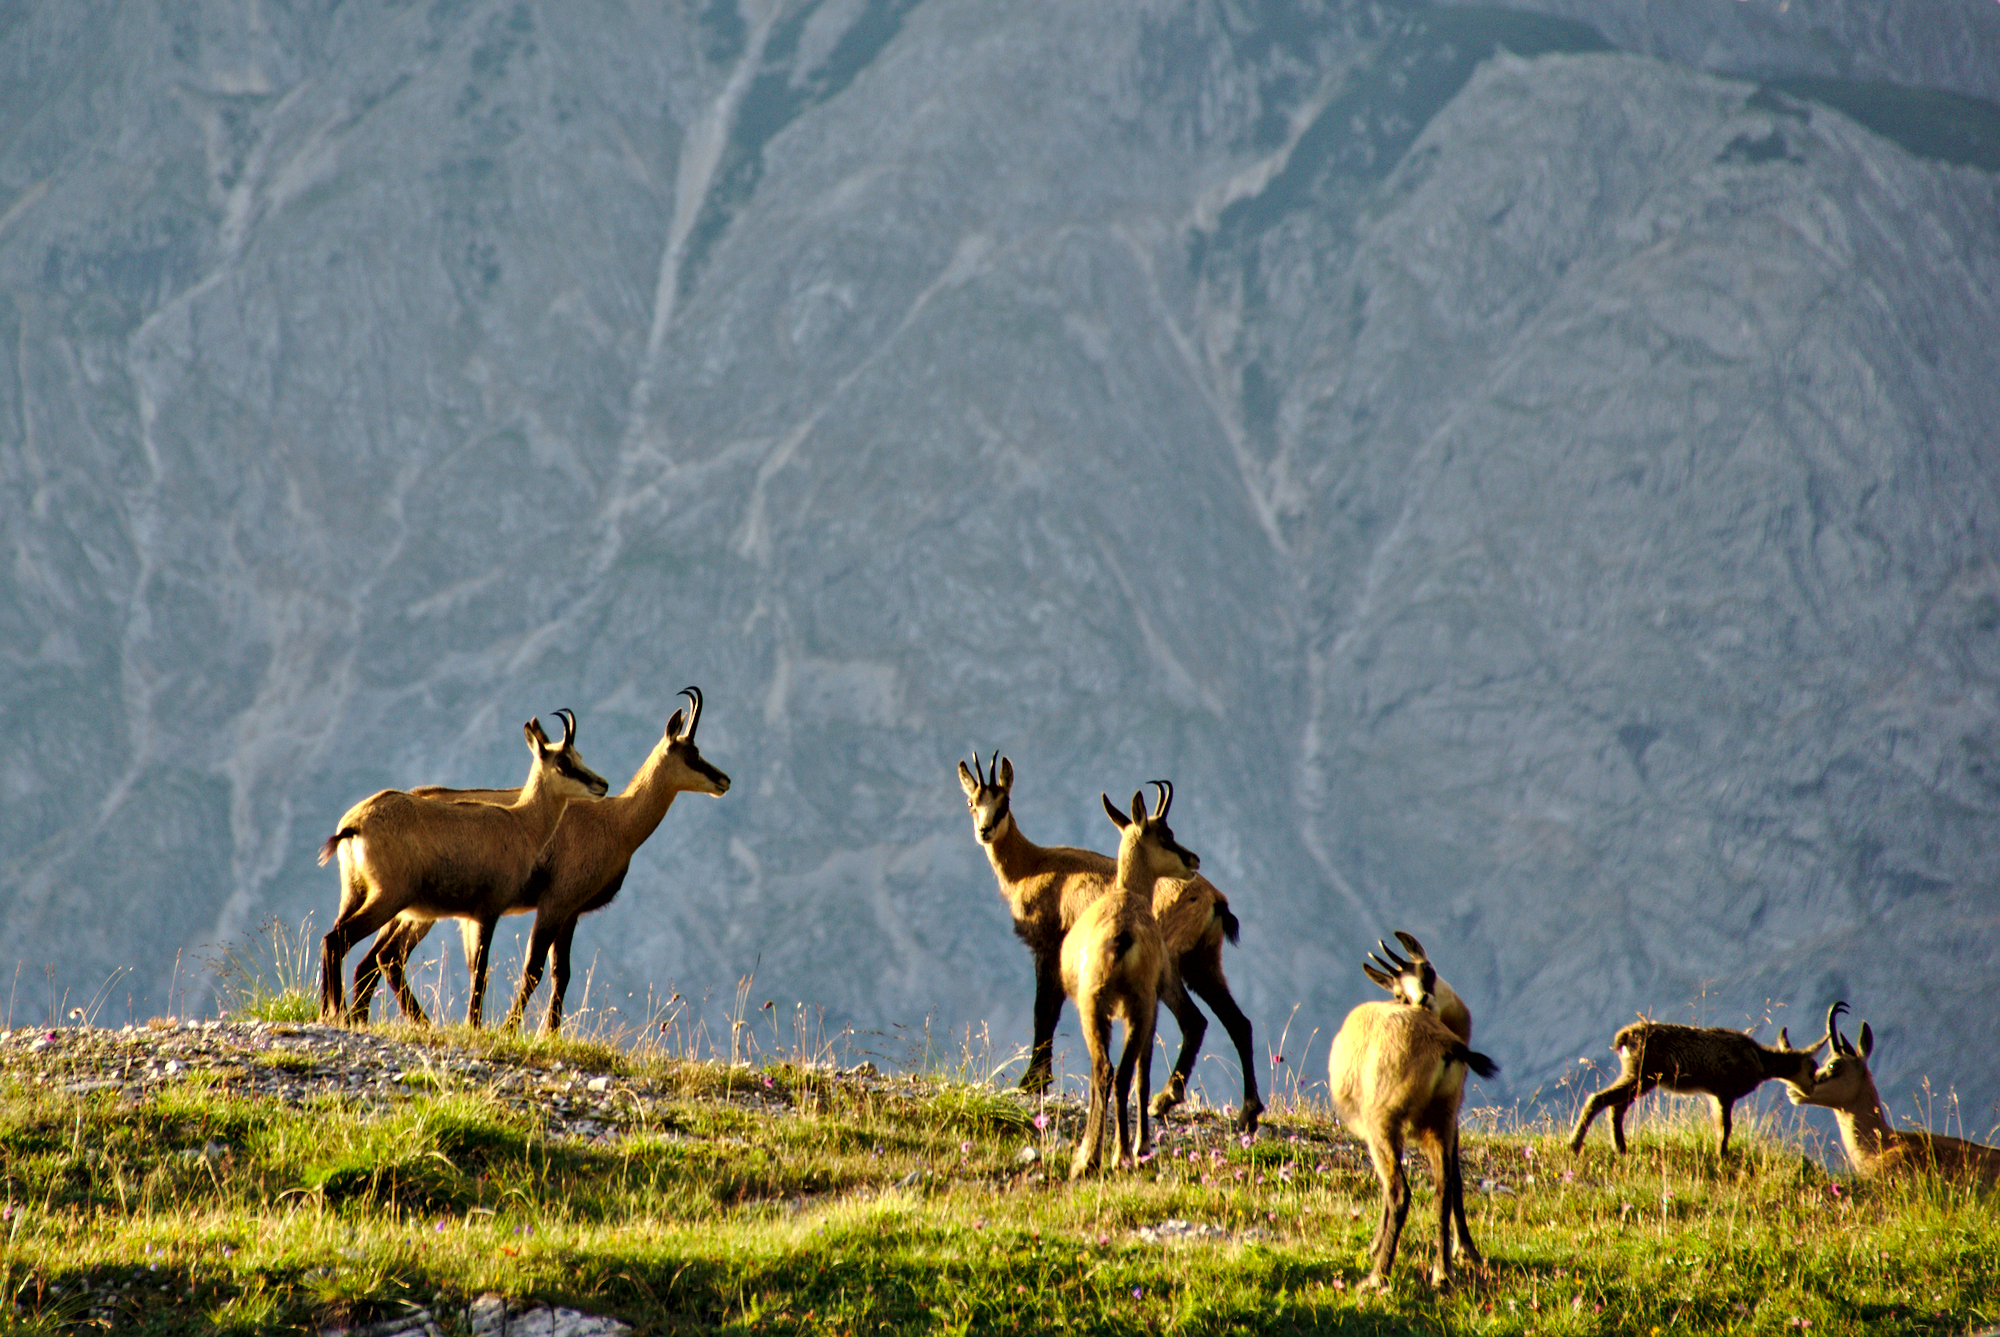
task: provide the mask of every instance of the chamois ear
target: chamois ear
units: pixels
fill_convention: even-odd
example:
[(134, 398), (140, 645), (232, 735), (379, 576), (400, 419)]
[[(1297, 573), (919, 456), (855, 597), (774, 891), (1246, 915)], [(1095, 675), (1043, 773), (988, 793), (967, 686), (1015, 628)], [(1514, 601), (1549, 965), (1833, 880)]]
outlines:
[(1011, 759), (1003, 756), (999, 761), (999, 769), (997, 773), (997, 784), (1003, 789), (1011, 789), (1014, 774)]
[(1367, 977), (1379, 986), (1392, 994), (1396, 992), (1396, 988), (1393, 978), (1371, 964), (1364, 962), (1362, 968)]
[(1873, 1041), (1871, 1027), (1864, 1021), (1859, 1032), (1859, 1055), (1864, 1061), (1872, 1054)]
[(1107, 794), (1101, 793), (1101, 799), (1105, 810), (1113, 825), (1122, 830), (1131, 824), (1131, 819), (1126, 816), (1112, 803)]
[(1803, 1052), (1812, 1055), (1817, 1056), (1821, 1050), (1827, 1048), (1831, 1037), (1823, 1036), (1812, 1046)]
[(1147, 814), (1142, 791), (1135, 791), (1131, 805), (1131, 816), (1133, 821), (1142, 822), (1146, 820)]
[(968, 798), (976, 794), (979, 788), (979, 784), (963, 760), (958, 763), (957, 771), (962, 790)]
[(1776, 1048), (1783, 1050), (1791, 1050), (1791, 1045), (1788, 1038), (1787, 1029), (1782, 1025), (1777, 1037)]
[(681, 707), (677, 709), (671, 714), (666, 726), (666, 733), (670, 738), (679, 739), (682, 735), (684, 719), (684, 711)]
[(524, 734), (531, 750), (539, 754), (547, 750), (549, 746), (549, 740), (537, 717), (531, 719), (524, 724)]

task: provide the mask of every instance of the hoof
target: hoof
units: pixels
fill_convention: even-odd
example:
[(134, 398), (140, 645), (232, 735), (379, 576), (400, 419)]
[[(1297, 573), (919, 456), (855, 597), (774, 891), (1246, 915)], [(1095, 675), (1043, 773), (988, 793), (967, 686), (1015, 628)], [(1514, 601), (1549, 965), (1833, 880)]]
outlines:
[(1041, 1070), (1031, 1069), (1023, 1075), (1018, 1085), (1019, 1090), (1036, 1095), (1046, 1094), (1052, 1084), (1052, 1073), (1045, 1069)]
[(1255, 1133), (1263, 1108), (1261, 1101), (1245, 1106), (1235, 1120), (1234, 1126), (1243, 1133)]

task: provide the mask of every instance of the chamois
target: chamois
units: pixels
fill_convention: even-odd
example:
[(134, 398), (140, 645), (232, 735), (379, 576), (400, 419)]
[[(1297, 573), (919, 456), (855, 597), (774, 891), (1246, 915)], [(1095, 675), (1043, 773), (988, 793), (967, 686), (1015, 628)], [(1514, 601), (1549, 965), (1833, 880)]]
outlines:
[(1454, 1237), (1454, 1210), (1462, 1217), (1462, 1180), (1451, 1171), (1450, 1151), (1457, 1143), (1457, 1120), (1467, 1068), (1485, 1078), (1499, 1071), (1492, 1059), (1474, 1052), (1429, 1009), (1398, 1002), (1368, 1002), (1350, 1010), (1328, 1054), (1332, 1101), (1343, 1122), (1365, 1141), (1382, 1190), (1382, 1212), (1372, 1246), (1373, 1260), (1365, 1288), (1386, 1287), (1412, 1194), (1401, 1163), (1405, 1137), (1414, 1137), (1427, 1153), (1438, 1196), (1438, 1255), (1430, 1278), (1436, 1288), (1448, 1286)]
[[(979, 841), (986, 851), (1018, 936), (1030, 951), (1035, 973), (1033, 1046), (1019, 1087), (1034, 1092), (1046, 1091), (1053, 1077), (1053, 1037), (1065, 999), (1060, 976), (1060, 944), (1083, 910), (1110, 889), (1116, 874), (1116, 860), (1091, 850), (1062, 846), (1042, 847), (1025, 838), (1011, 814), (1012, 763), (997, 754), (982, 771), (975, 752), (972, 770), (961, 760), (957, 771)], [(1239, 1058), (1245, 1088), (1238, 1127), (1253, 1133), (1263, 1108), (1258, 1089), (1251, 1023), (1234, 1001), (1222, 967), (1222, 942), (1237, 942), (1240, 925), (1221, 892), (1203, 876), (1160, 878), (1153, 890), (1153, 912), (1174, 969), (1161, 998), (1180, 1024), (1184, 1040), (1172, 1074), (1153, 1101), (1152, 1113), (1158, 1117), (1184, 1100), (1187, 1077), (1198, 1058), (1208, 1022), (1188, 992), (1207, 1002), (1231, 1038)]]
[(526, 783), (511, 806), (429, 799), (394, 790), (382, 790), (349, 809), (319, 852), (321, 866), (339, 855), (342, 891), (340, 911), (322, 942), (321, 1013), (328, 1021), (363, 1020), (343, 1008), (340, 964), (352, 944), (404, 911), (472, 917), (480, 925), (468, 1014), (469, 1025), (478, 1026), (492, 927), (506, 907), (515, 902), (571, 798), (600, 796), (609, 788), (604, 778), (588, 768), (573, 748), (574, 731), (567, 719), (562, 742), (551, 745), (538, 720), (530, 719), (523, 730), (534, 759)]
[[(564, 996), (571, 976), (571, 945), (578, 917), (609, 904), (621, 888), (634, 852), (651, 836), (680, 792), (720, 795), (729, 791), (731, 779), (701, 756), (695, 738), (703, 705), (700, 689), (692, 685), (679, 693), (690, 701), (689, 711), (674, 710), (660, 739), (621, 794), (592, 803), (575, 803), (564, 813), (512, 913), (534, 910), (536, 917), (518, 991), (504, 1025), (517, 1028), (541, 979), (545, 960), (553, 949), (554, 971), (544, 1028), (552, 1034), (560, 1029)], [(430, 922), (402, 917), (385, 929), (370, 951), (379, 957), (406, 1015), (421, 1020), (421, 1010), (403, 972), (409, 955), (428, 929)], [(439, 791), (487, 801), (510, 801), (515, 791)]]
[(1198, 869), (1199, 858), (1179, 845), (1165, 819), (1173, 796), (1170, 783), (1154, 781), (1160, 792), (1157, 810), (1148, 816), (1141, 793), (1134, 793), (1129, 819), (1101, 794), (1104, 810), (1121, 833), (1114, 886), (1084, 909), (1061, 943), (1061, 985), (1076, 1004), (1091, 1063), (1090, 1104), (1083, 1135), (1070, 1170), (1074, 1179), (1099, 1165), (1106, 1112), (1111, 1102), (1114, 1078), (1110, 1055), (1111, 1020), (1125, 1019), (1125, 1044), (1116, 1068), (1116, 1158), (1120, 1168), (1132, 1165), (1128, 1103), (1135, 1066), (1139, 1076), (1139, 1155), (1150, 1154), (1152, 1144), (1147, 1099), (1150, 1088), (1151, 1051), (1159, 998), (1170, 965), (1152, 909), (1153, 883), (1161, 877), (1187, 877)]
[(1874, 1177), (1927, 1172), (1950, 1178), (1970, 1177), (1985, 1187), (2000, 1181), (2000, 1148), (1917, 1129), (1897, 1130), (1890, 1125), (1867, 1064), (1873, 1048), (1872, 1030), (1864, 1021), (1859, 1032), (1859, 1047), (1837, 1032), (1837, 1017), (1848, 1009), (1839, 1000), (1828, 1009), (1826, 1041), (1833, 1048), (1828, 1063), (1816, 1072), (1810, 1092), (1787, 1091), (1794, 1105), (1822, 1106), (1833, 1110), (1850, 1165), (1857, 1174)]
[(1719, 1139), (1718, 1156), (1726, 1155), (1732, 1124), (1732, 1106), (1766, 1080), (1781, 1079), (1793, 1090), (1809, 1093), (1814, 1086), (1814, 1057), (1826, 1040), (1804, 1050), (1791, 1049), (1785, 1029), (1781, 1027), (1775, 1048), (1765, 1047), (1740, 1031), (1723, 1028), (1706, 1028), (1641, 1020), (1619, 1030), (1611, 1043), (1621, 1062), (1620, 1078), (1591, 1097), (1578, 1118), (1569, 1143), (1573, 1152), (1580, 1152), (1590, 1124), (1603, 1109), (1610, 1108), (1614, 1144), (1619, 1154), (1627, 1152), (1622, 1120), (1630, 1104), (1659, 1085), (1679, 1094), (1706, 1094), (1712, 1100)]
[[(1470, 1045), (1473, 1025), (1468, 1006), (1438, 974), (1420, 942), (1407, 932), (1396, 930), (1395, 935), (1411, 957), (1405, 960), (1378, 938), (1379, 957), (1372, 953), (1362, 967), (1367, 977), (1406, 1004), (1432, 1012), (1459, 1039)], [(1477, 1265), (1483, 1259), (1470, 1234), (1464, 1211), (1460, 1149), (1455, 1120), (1446, 1157), (1458, 1251), (1470, 1262)]]

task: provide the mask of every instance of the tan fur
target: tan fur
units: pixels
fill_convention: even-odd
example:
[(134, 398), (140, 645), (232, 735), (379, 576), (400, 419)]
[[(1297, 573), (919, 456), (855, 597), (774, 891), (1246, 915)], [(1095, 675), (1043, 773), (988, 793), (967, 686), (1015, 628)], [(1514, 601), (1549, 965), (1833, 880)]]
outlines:
[(319, 853), (322, 866), (338, 854), (343, 898), (336, 920), (322, 941), (321, 1012), (326, 1021), (366, 1020), (342, 1005), (341, 963), (353, 943), (405, 911), (470, 918), (481, 924), (468, 1021), (477, 1027), (492, 925), (518, 896), (570, 799), (603, 793), (608, 786), (573, 750), (573, 730), (566, 728), (563, 743), (551, 746), (538, 721), (530, 720), (523, 728), (534, 762), (516, 801), (507, 806), (426, 798), (384, 789), (350, 809)]
[(1571, 1151), (1580, 1151), (1591, 1122), (1603, 1109), (1610, 1108), (1614, 1144), (1620, 1155), (1627, 1151), (1622, 1122), (1629, 1106), (1657, 1086), (1682, 1094), (1705, 1094), (1711, 1099), (1718, 1136), (1718, 1155), (1726, 1155), (1734, 1104), (1766, 1080), (1781, 1079), (1793, 1090), (1811, 1090), (1816, 1053), (1825, 1041), (1807, 1050), (1791, 1049), (1785, 1029), (1781, 1027), (1775, 1048), (1761, 1045), (1742, 1032), (1724, 1028), (1705, 1028), (1643, 1020), (1619, 1030), (1612, 1043), (1621, 1060), (1621, 1077), (1593, 1096), (1580, 1113), (1570, 1141)]
[(1141, 795), (1134, 794), (1132, 818), (1127, 819), (1104, 797), (1105, 810), (1122, 832), (1113, 888), (1085, 907), (1061, 944), (1060, 967), (1064, 992), (1075, 1001), (1091, 1062), (1090, 1101), (1084, 1132), (1070, 1169), (1073, 1178), (1096, 1169), (1100, 1162), (1105, 1120), (1114, 1093), (1114, 1072), (1110, 1057), (1110, 1027), (1115, 1018), (1125, 1022), (1125, 1043), (1116, 1070), (1116, 1164), (1122, 1168), (1134, 1163), (1128, 1127), (1128, 1104), (1135, 1067), (1139, 1082), (1139, 1155), (1150, 1154), (1152, 1144), (1147, 1099), (1150, 1088), (1150, 1058), (1159, 997), (1168, 971), (1168, 956), (1152, 911), (1153, 884), (1162, 876), (1186, 877), (1198, 867), (1198, 858), (1177, 844), (1165, 820), (1172, 790), (1163, 784), (1159, 810), (1148, 816)]
[(1970, 1179), (1987, 1188), (2000, 1181), (2000, 1148), (1918, 1129), (1895, 1129), (1887, 1117), (1867, 1062), (1873, 1047), (1872, 1031), (1865, 1022), (1861, 1028), (1859, 1049), (1838, 1034), (1836, 1020), (1846, 1005), (1837, 1002), (1829, 1013), (1826, 1041), (1834, 1046), (1833, 1057), (1816, 1073), (1810, 1093), (1788, 1092), (1794, 1104), (1826, 1107), (1833, 1110), (1850, 1165), (1858, 1175), (1884, 1178), (1926, 1173), (1954, 1179)]
[[(1060, 978), (1060, 946), (1085, 909), (1110, 890), (1116, 876), (1116, 858), (1074, 847), (1036, 845), (1021, 832), (1011, 813), (1012, 763), (1002, 756), (989, 775), (977, 774), (961, 761), (957, 772), (974, 824), (1019, 937), (1029, 949), (1035, 965), (1034, 1036), (1030, 1062), (1019, 1084), (1025, 1090), (1044, 1092), (1052, 1079), (1053, 1039), (1064, 996)], [(1253, 1132), (1263, 1107), (1257, 1084), (1252, 1026), (1235, 1001), (1223, 971), (1222, 948), (1234, 936), (1236, 921), (1225, 896), (1205, 877), (1161, 878), (1155, 886), (1151, 907), (1174, 970), (1161, 1000), (1174, 1014), (1184, 1036), (1175, 1068), (1151, 1107), (1155, 1117), (1184, 1101), (1187, 1077), (1198, 1058), (1208, 1021), (1188, 994), (1207, 1002), (1232, 1039), (1244, 1079), (1244, 1098), (1237, 1126)]]
[[(553, 953), (554, 973), (544, 1030), (558, 1032), (571, 971), (572, 938), (580, 915), (607, 906), (620, 889), (635, 851), (653, 834), (677, 795), (685, 791), (719, 796), (730, 789), (731, 778), (702, 758), (695, 740), (700, 714), (698, 688), (683, 689), (695, 706), (686, 716), (677, 708), (647, 759), (619, 796), (571, 804), (560, 820), (519, 899), (506, 913), (536, 912), (523, 974), (504, 1025), (517, 1029), (541, 978), (545, 962)], [(368, 954), (388, 979), (406, 1016), (421, 1023), (424, 1014), (403, 973), (409, 956), (430, 927), (431, 920), (407, 914), (383, 930)], [(448, 795), (481, 802), (508, 801), (519, 791), (456, 791), (421, 789), (414, 793)], [(358, 999), (368, 960), (356, 972)], [(467, 923), (469, 962), (472, 924)]]
[(1366, 1287), (1386, 1287), (1412, 1196), (1401, 1162), (1405, 1139), (1412, 1137), (1425, 1152), (1438, 1190), (1438, 1254), (1430, 1279), (1440, 1289), (1449, 1284), (1453, 1243), (1453, 1198), (1462, 1195), (1462, 1181), (1452, 1172), (1449, 1152), (1457, 1138), (1457, 1119), (1467, 1067), (1487, 1077), (1497, 1070), (1489, 1058), (1474, 1053), (1430, 1011), (1396, 1002), (1361, 1003), (1348, 1014), (1329, 1051), (1331, 1099), (1343, 1122), (1366, 1143), (1382, 1192), (1382, 1212), (1372, 1247), (1373, 1259)]

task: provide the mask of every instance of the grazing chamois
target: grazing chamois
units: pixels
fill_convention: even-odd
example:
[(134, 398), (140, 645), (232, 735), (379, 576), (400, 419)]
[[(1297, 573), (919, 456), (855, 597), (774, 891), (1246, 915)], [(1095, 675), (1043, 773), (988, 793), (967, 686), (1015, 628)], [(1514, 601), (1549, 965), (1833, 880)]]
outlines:
[(566, 719), (563, 740), (551, 745), (538, 720), (532, 718), (523, 727), (533, 761), (526, 783), (510, 806), (423, 798), (402, 791), (382, 790), (352, 807), (320, 849), (319, 864), (339, 857), (342, 893), (339, 913), (323, 940), (321, 970), (321, 1014), (326, 1021), (365, 1020), (343, 1008), (341, 964), (351, 945), (405, 911), (472, 918), (479, 924), (468, 1022), (478, 1026), (493, 924), (518, 898), (570, 799), (602, 795), (609, 786), (573, 749), (574, 731)]
[[(1410, 956), (1407, 960), (1378, 939), (1379, 957), (1372, 953), (1361, 968), (1369, 978), (1405, 1004), (1432, 1012), (1460, 1041), (1471, 1044), (1472, 1020), (1468, 1006), (1437, 973), (1419, 940), (1399, 929), (1394, 933)], [(1458, 1251), (1470, 1263), (1477, 1265), (1483, 1259), (1470, 1234), (1464, 1210), (1462, 1167), (1456, 1121), (1453, 1122), (1446, 1162)]]
[(1076, 1004), (1091, 1063), (1090, 1100), (1084, 1131), (1071, 1167), (1072, 1179), (1098, 1168), (1105, 1118), (1113, 1097), (1114, 1075), (1110, 1055), (1111, 1022), (1122, 1016), (1126, 1040), (1116, 1068), (1116, 1164), (1122, 1168), (1133, 1164), (1127, 1107), (1135, 1068), (1139, 1079), (1139, 1155), (1150, 1154), (1152, 1143), (1148, 1109), (1151, 1051), (1160, 993), (1171, 967), (1152, 909), (1153, 884), (1161, 877), (1188, 877), (1198, 869), (1199, 858), (1179, 845), (1165, 819), (1173, 796), (1170, 783), (1153, 781), (1160, 793), (1157, 810), (1147, 814), (1141, 793), (1134, 793), (1129, 819), (1101, 794), (1104, 809), (1121, 834), (1113, 888), (1084, 909), (1061, 943), (1061, 985)]
[(1429, 1009), (1398, 1002), (1369, 1002), (1352, 1008), (1330, 1047), (1329, 1070), (1332, 1101), (1343, 1122), (1365, 1141), (1382, 1191), (1382, 1211), (1372, 1246), (1373, 1264), (1364, 1288), (1386, 1287), (1412, 1197), (1401, 1161), (1406, 1138), (1414, 1138), (1427, 1154), (1438, 1197), (1438, 1255), (1430, 1279), (1440, 1290), (1449, 1284), (1454, 1237), (1454, 1211), (1462, 1221), (1462, 1178), (1453, 1172), (1450, 1152), (1457, 1142), (1457, 1120), (1467, 1070), (1491, 1078), (1499, 1069), (1489, 1057), (1474, 1052)]
[(1775, 1049), (1763, 1046), (1741, 1031), (1641, 1020), (1621, 1029), (1611, 1042), (1621, 1061), (1620, 1078), (1591, 1097), (1580, 1114), (1569, 1143), (1573, 1152), (1580, 1152), (1590, 1124), (1603, 1109), (1610, 1108), (1614, 1144), (1619, 1154), (1627, 1152), (1622, 1120), (1630, 1104), (1659, 1085), (1680, 1094), (1706, 1094), (1712, 1101), (1719, 1139), (1718, 1156), (1725, 1155), (1732, 1126), (1732, 1106), (1766, 1080), (1780, 1079), (1793, 1090), (1810, 1093), (1814, 1084), (1815, 1056), (1826, 1040), (1804, 1050), (1791, 1049), (1785, 1028), (1780, 1028)]
[[(675, 709), (649, 756), (620, 794), (591, 803), (572, 803), (557, 826), (511, 914), (534, 910), (536, 917), (519, 988), (504, 1025), (517, 1029), (541, 978), (545, 960), (553, 950), (554, 970), (544, 1029), (559, 1032), (571, 969), (572, 939), (579, 916), (608, 905), (621, 888), (634, 852), (649, 838), (681, 791), (720, 796), (730, 790), (731, 778), (703, 758), (695, 741), (704, 699), (696, 686), (681, 691), (690, 703), (687, 713)], [(385, 971), (406, 1015), (419, 1022), (423, 1015), (403, 972), (409, 955), (430, 927), (430, 921), (403, 917), (388, 926), (370, 949)], [(482, 801), (509, 802), (517, 791), (434, 791)], [(357, 971), (357, 996), (362, 972)]]
[(1837, 1017), (1847, 1010), (1844, 1002), (1836, 1002), (1828, 1011), (1826, 1040), (1832, 1050), (1828, 1063), (1816, 1072), (1810, 1092), (1787, 1091), (1792, 1103), (1833, 1109), (1850, 1165), (1856, 1173), (1870, 1177), (1930, 1173), (1947, 1178), (1968, 1178), (1987, 1188), (2000, 1181), (2000, 1148), (1918, 1129), (1898, 1130), (1891, 1126), (1867, 1065), (1873, 1046), (1872, 1030), (1864, 1021), (1859, 1032), (1859, 1047), (1837, 1032)]
[[(1065, 999), (1060, 977), (1060, 944), (1083, 910), (1110, 889), (1116, 873), (1116, 860), (1094, 851), (1065, 846), (1041, 847), (1024, 837), (1011, 813), (1012, 763), (999, 755), (981, 771), (959, 763), (958, 774), (979, 841), (985, 849), (1020, 940), (1029, 948), (1034, 967), (1033, 1044), (1020, 1088), (1040, 1093), (1052, 1082), (1054, 1035)], [(1161, 878), (1153, 890), (1153, 911), (1174, 969), (1161, 1001), (1174, 1013), (1184, 1039), (1172, 1074), (1153, 1102), (1152, 1113), (1158, 1117), (1185, 1099), (1186, 1080), (1198, 1057), (1208, 1021), (1189, 996), (1190, 991), (1208, 1004), (1231, 1038), (1239, 1058), (1245, 1090), (1237, 1127), (1253, 1133), (1263, 1108), (1258, 1088), (1251, 1024), (1234, 1000), (1222, 968), (1222, 943), (1238, 941), (1239, 923), (1221, 892), (1206, 878)]]

